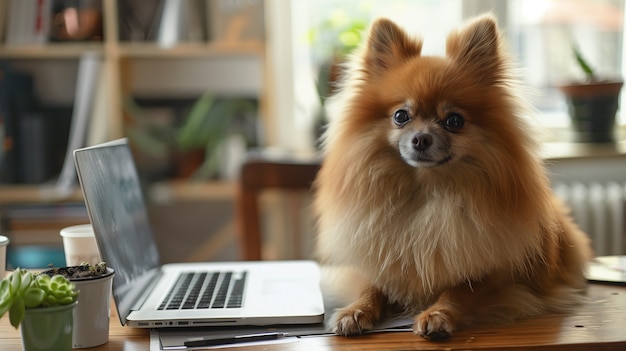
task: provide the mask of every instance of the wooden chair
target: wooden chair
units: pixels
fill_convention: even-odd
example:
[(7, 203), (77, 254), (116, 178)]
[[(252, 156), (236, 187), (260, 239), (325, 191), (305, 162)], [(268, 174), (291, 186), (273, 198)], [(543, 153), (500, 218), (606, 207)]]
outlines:
[(261, 222), (259, 203), (259, 197), (263, 191), (271, 189), (286, 190), (309, 190), (319, 170), (321, 163), (320, 159), (316, 157), (299, 158), (273, 155), (266, 152), (255, 151), (248, 154), (240, 170), (236, 203), (236, 212), (240, 245), (241, 258), (245, 260), (260, 260), (262, 243)]

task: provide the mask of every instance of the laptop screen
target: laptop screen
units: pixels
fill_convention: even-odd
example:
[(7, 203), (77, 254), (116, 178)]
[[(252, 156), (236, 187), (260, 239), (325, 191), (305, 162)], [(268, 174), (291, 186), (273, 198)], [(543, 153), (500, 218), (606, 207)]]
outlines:
[(139, 179), (133, 158), (125, 138), (91, 147), (75, 150), (74, 159), (90, 220), (92, 224), (100, 253), (104, 261), (116, 271), (113, 283), (113, 293), (121, 318), (125, 319), (138, 296), (132, 296), (131, 289), (152, 279), (159, 266), (159, 254), (152, 235)]

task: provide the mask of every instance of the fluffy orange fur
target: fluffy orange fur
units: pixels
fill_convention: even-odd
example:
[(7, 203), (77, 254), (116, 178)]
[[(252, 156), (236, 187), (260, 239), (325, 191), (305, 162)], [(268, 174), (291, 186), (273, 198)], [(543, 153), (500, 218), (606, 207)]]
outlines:
[(579, 302), (586, 285), (583, 270), (591, 254), (587, 237), (574, 224), (563, 207), (553, 196), (546, 171), (537, 151), (538, 145), (524, 117), (529, 113), (513, 71), (494, 17), (484, 14), (448, 36), (445, 58), (421, 55), (421, 40), (411, 37), (391, 21), (382, 18), (372, 24), (367, 41), (349, 64), (339, 90), (330, 104), (330, 123), (324, 141), (324, 161), (316, 182), (314, 206), (318, 221), (317, 253), (323, 264), (356, 267), (368, 278), (368, 286), (357, 300), (334, 313), (331, 328), (339, 335), (355, 335), (371, 328), (391, 311), (400, 310), (415, 314), (414, 332), (428, 338), (446, 338), (456, 329), (476, 323), (497, 323), (549, 312), (562, 312)]

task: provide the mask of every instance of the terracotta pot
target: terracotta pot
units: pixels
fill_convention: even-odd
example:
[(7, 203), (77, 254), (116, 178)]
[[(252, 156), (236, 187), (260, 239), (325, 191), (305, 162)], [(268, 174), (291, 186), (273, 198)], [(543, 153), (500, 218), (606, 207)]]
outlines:
[(576, 141), (581, 142), (602, 143), (614, 141), (615, 118), (619, 103), (619, 96), (624, 82), (619, 81), (613, 81), (609, 82), (598, 82), (579, 84), (562, 85), (559, 88), (565, 95), (568, 107), (568, 111), (571, 118)]

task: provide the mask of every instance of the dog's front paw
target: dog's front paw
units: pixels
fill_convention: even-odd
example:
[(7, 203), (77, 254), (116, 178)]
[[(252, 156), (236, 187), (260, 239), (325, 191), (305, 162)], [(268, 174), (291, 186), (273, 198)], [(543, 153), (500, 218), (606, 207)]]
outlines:
[(331, 329), (335, 334), (344, 336), (361, 335), (364, 331), (372, 329), (376, 320), (376, 316), (372, 312), (368, 312), (360, 309), (350, 308), (345, 308), (337, 309), (333, 315), (330, 323)]
[(430, 340), (438, 340), (450, 337), (454, 328), (451, 318), (445, 310), (432, 310), (430, 309), (423, 312), (416, 317), (413, 329), (414, 333)]

